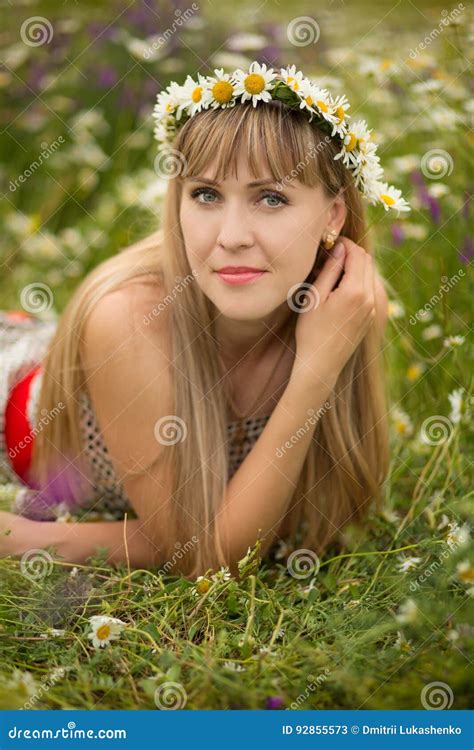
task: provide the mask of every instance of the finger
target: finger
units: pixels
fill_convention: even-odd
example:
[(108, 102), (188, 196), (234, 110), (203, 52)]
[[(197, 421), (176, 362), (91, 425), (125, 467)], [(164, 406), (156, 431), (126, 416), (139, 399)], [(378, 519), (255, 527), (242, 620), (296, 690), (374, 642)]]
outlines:
[(344, 275), (338, 287), (341, 291), (345, 291), (350, 288), (357, 286), (364, 288), (365, 281), (366, 251), (355, 243), (344, 237), (344, 242), (346, 249), (344, 269)]
[[(321, 301), (325, 301), (332, 290), (344, 268), (346, 251), (344, 245), (339, 239), (331, 252), (317, 278), (314, 283), (314, 287), (317, 289)], [(341, 247), (340, 251), (335, 249)]]

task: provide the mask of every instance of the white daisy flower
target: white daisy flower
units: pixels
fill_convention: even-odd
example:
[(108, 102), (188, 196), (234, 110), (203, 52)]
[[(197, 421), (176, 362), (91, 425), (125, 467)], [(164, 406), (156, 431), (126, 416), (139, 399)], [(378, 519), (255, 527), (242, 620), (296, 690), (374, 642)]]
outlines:
[(401, 651), (411, 651), (411, 646), (412, 640), (407, 640), (401, 631), (397, 631), (397, 638), (394, 644), (394, 647)]
[(197, 83), (189, 74), (182, 88), (181, 102), (178, 108), (178, 113), (185, 109), (188, 115), (192, 117), (210, 104), (211, 100), (211, 95), (207, 79), (198, 73), (198, 79)]
[[(176, 113), (179, 106), (182, 102), (182, 87), (178, 83), (173, 81), (167, 87), (164, 91), (158, 93), (156, 103), (153, 111), (155, 116), (160, 119), (167, 117)], [(181, 116), (181, 112), (177, 116), (178, 120)]]
[(295, 65), (287, 66), (286, 70), (283, 67), (280, 71), (281, 78), (287, 86), (297, 93), (300, 91), (303, 84), (304, 78), (302, 71), (297, 71)]
[(465, 337), (459, 335), (450, 336), (445, 338), (442, 345), (446, 348), (456, 348), (462, 346), (465, 341)]
[(305, 78), (302, 82), (297, 92), (296, 92), (300, 100), (300, 109), (303, 109), (311, 113), (310, 122), (312, 121), (313, 117), (317, 112), (316, 105), (316, 100), (315, 96), (316, 92), (316, 87), (312, 82)]
[(231, 661), (228, 661), (224, 662), (223, 667), (230, 670), (240, 672), (246, 671), (246, 668), (239, 664), (235, 662)]
[(442, 335), (442, 330), (441, 326), (437, 324), (432, 325), (427, 327), (423, 330), (421, 335), (424, 340), (429, 341), (438, 338)]
[(398, 407), (394, 407), (391, 414), (394, 427), (397, 434), (401, 436), (409, 436), (413, 434), (413, 426), (412, 422), (410, 418), (402, 409)]
[(266, 64), (260, 64), (254, 61), (250, 66), (249, 71), (245, 72), (239, 69), (234, 73), (235, 91), (235, 97), (241, 97), (241, 103), (250, 100), (255, 108), (258, 101), (268, 102), (272, 99), (270, 90), (273, 86), (275, 79), (273, 68), (267, 69)]
[(399, 555), (398, 558), (400, 562), (397, 567), (398, 571), (404, 573), (409, 571), (415, 569), (421, 560), (421, 558), (419, 557), (410, 556), (406, 557), (402, 555)]
[(231, 579), (231, 574), (228, 567), (227, 566), (225, 567), (221, 567), (216, 573), (211, 576), (212, 581), (226, 581)]
[(332, 138), (336, 134), (341, 137), (345, 136), (348, 126), (348, 121), (351, 116), (347, 114), (347, 110), (351, 107), (345, 95), (342, 95), (332, 99), (332, 108), (336, 121), (333, 125), (333, 129), (331, 133)]
[(93, 616), (88, 619), (92, 628), (92, 632), (88, 634), (88, 638), (92, 639), (92, 643), (95, 648), (99, 648), (107, 645), (113, 640), (117, 639), (125, 626), (126, 626), (126, 623), (117, 618), (106, 616)]
[(207, 79), (210, 89), (212, 99), (211, 104), (211, 108), (229, 108), (235, 105), (236, 101), (234, 97), (235, 86), (229, 73), (224, 73), (224, 68), (214, 70), (214, 76), (208, 76)]
[(377, 183), (378, 197), (384, 208), (386, 210), (392, 209), (401, 212), (410, 211), (411, 209), (408, 203), (401, 195), (401, 190), (398, 189), (385, 183)]
[(449, 531), (446, 537), (446, 543), (451, 547), (461, 547), (465, 546), (469, 543), (470, 539), (470, 529), (467, 524), (463, 524), (463, 526), (458, 526), (460, 525), (456, 522), (448, 524)]
[(364, 150), (369, 141), (372, 131), (368, 129), (367, 124), (364, 120), (359, 120), (351, 123), (343, 141), (343, 147), (339, 153), (333, 158), (336, 160), (342, 157), (344, 166), (349, 167), (352, 163), (355, 167), (358, 162), (360, 152)]
[(397, 615), (396, 613), (395, 619), (402, 624), (411, 624), (415, 623), (418, 619), (419, 613), (419, 609), (417, 605), (413, 599), (409, 598), (400, 606)]

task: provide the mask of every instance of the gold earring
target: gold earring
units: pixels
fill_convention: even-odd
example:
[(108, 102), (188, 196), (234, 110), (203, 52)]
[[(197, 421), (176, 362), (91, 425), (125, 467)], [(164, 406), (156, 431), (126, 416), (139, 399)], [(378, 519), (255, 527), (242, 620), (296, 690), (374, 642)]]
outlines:
[(327, 234), (327, 235), (323, 242), (324, 247), (326, 250), (330, 250), (334, 245), (337, 237), (338, 236), (336, 231), (332, 231)]

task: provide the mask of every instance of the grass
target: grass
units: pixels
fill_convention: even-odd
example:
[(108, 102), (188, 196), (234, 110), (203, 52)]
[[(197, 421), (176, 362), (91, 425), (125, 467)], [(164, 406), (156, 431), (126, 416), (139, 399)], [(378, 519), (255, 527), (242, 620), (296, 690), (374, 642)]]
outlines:
[[(437, 10), (410, 7), (410, 23), (385, 16), (367, 36), (370, 18), (364, 14), (360, 35), (347, 7), (330, 4), (331, 27), (323, 29), (321, 54), (316, 63), (305, 48), (282, 50), (283, 65), (290, 60), (315, 77), (329, 69), (344, 82), (340, 89), (383, 138), (381, 157), (388, 177), (412, 203), (412, 213), (401, 221), (369, 209), (379, 267), (388, 282), (392, 302), (385, 349), (392, 402), (392, 465), (386, 488), (385, 514), (372, 516), (363, 529), (347, 528), (345, 551), (327, 550), (318, 574), (299, 579), (287, 571), (286, 554), (258, 567), (254, 557), (242, 564), (241, 579), (211, 580), (209, 591), (196, 595), (194, 582), (149, 571), (107, 566), (100, 554), (81, 567), (55, 559), (39, 577), (25, 575), (18, 559), (0, 559), (0, 708), (157, 709), (161, 701), (187, 709), (343, 708), (416, 709), (436, 701), (436, 682), (441, 682), (442, 701), (454, 709), (467, 708), (473, 696), (469, 673), (473, 658), (473, 552), (466, 526), (472, 517), (472, 350), (469, 340), (471, 297), (467, 268), (473, 255), (469, 235), (472, 180), (469, 176), (468, 137), (462, 128), (469, 91), (463, 61), (468, 49), (465, 24), (447, 27), (412, 67), (407, 55), (440, 20)], [(158, 84), (195, 70), (194, 50), (204, 60), (231, 32), (214, 25), (212, 41), (197, 28), (168, 58), (148, 65), (136, 59), (125, 44), (103, 36), (82, 56), (93, 35), (73, 7), (66, 11), (80, 29), (55, 33), (54, 47), (28, 47), (25, 59), (8, 69), (5, 90), (3, 176), (22, 174), (43, 147), (64, 133), (66, 143), (17, 191), (6, 190), (0, 243), (2, 307), (20, 309), (20, 290), (38, 280), (50, 286), (56, 310), (62, 311), (76, 285), (98, 262), (154, 227), (161, 203), (149, 154), (154, 152), (149, 113)], [(126, 624), (118, 638), (99, 651), (91, 645), (89, 617), (96, 615), (118, 617)], [(357, 72), (364, 54), (377, 60), (395, 32), (401, 70), (372, 74)], [(422, 157), (434, 149), (442, 149), (446, 176), (419, 171)], [(437, 109), (444, 106), (462, 121), (454, 129), (442, 124)], [(145, 35), (138, 20), (129, 19), (126, 30), (138, 39)], [(441, 81), (441, 89), (431, 93), (414, 88), (423, 81)], [(115, 76), (122, 82), (100, 88), (101, 76)], [(419, 558), (409, 571), (399, 570), (406, 558)], [(76, 63), (60, 76), (66, 53)], [(341, 47), (345, 53), (336, 65), (330, 52)], [(396, 162), (396, 156), (409, 156), (411, 164)], [(412, 324), (409, 318), (428, 305)], [(13, 23), (11, 44), (19, 36)], [(18, 26), (26, 14), (19, 10)], [(264, 19), (256, 17), (256, 31)]]

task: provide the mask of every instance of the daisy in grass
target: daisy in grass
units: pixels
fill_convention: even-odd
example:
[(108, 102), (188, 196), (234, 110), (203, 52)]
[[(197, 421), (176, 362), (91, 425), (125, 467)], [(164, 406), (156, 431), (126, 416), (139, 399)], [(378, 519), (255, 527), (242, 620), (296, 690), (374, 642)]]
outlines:
[(460, 335), (453, 335), (455, 336), (450, 336), (444, 339), (443, 344), (444, 348), (458, 348), (464, 344), (465, 338)]
[(88, 636), (92, 641), (93, 646), (96, 648), (104, 647), (110, 643), (110, 641), (115, 640), (119, 637), (126, 624), (122, 621), (120, 619), (107, 616), (93, 616), (88, 619), (92, 627), (92, 631)]
[(225, 108), (235, 106), (236, 100), (233, 95), (235, 87), (233, 82), (229, 73), (224, 73), (224, 68), (214, 70), (214, 76), (208, 76), (207, 79), (212, 99), (211, 104), (212, 108)]
[(273, 68), (267, 69), (266, 64), (260, 64), (254, 61), (250, 67), (248, 73), (239, 69), (234, 73), (235, 88), (234, 92), (236, 97), (241, 97), (241, 103), (250, 100), (255, 108), (258, 101), (269, 102), (272, 97), (269, 90), (275, 78)]
[(409, 571), (415, 569), (422, 559), (420, 557), (410, 556), (406, 557), (402, 555), (399, 555), (398, 558), (400, 562), (397, 567), (398, 571), (404, 573)]
[(231, 574), (228, 567), (221, 567), (216, 573), (211, 576), (211, 577), (214, 582), (219, 581), (226, 581), (231, 579)]
[(198, 577), (193, 588), (193, 594), (196, 596), (201, 596), (205, 594), (209, 591), (211, 584), (211, 580), (203, 576), (198, 576)]
[(409, 436), (413, 434), (413, 425), (411, 420), (409, 416), (403, 410), (398, 407), (394, 407), (392, 410), (392, 419), (395, 431), (398, 435), (403, 436)]

